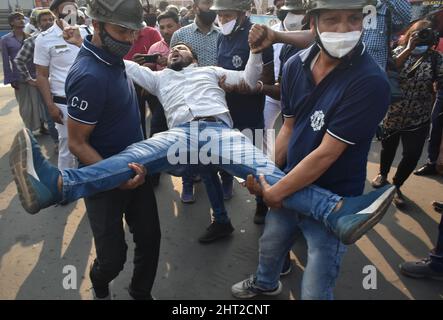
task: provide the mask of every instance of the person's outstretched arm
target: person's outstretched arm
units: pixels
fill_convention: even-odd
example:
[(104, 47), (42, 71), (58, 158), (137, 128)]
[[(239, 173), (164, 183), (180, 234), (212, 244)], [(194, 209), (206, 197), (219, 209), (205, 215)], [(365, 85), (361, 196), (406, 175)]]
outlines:
[(313, 44), (315, 40), (314, 36), (310, 30), (296, 31), (285, 32), (272, 30), (272, 29), (264, 25), (260, 25), (256, 24), (251, 28), (249, 40), (253, 52), (259, 52), (272, 45), (278, 43), (282, 43), (291, 45), (301, 49), (306, 48)]
[(137, 63), (132, 61), (124, 60), (126, 71), (128, 78), (134, 82), (153, 95), (157, 95), (159, 82), (158, 73), (151, 70), (150, 68), (141, 66)]

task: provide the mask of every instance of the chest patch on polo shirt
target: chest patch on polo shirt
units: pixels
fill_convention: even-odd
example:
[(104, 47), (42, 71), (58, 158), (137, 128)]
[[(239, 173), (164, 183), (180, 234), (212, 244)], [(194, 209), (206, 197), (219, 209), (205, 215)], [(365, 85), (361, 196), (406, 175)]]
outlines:
[(239, 55), (235, 55), (232, 60), (233, 67), (237, 69), (241, 68), (243, 64), (243, 60), (242, 59)]
[(314, 132), (320, 131), (322, 129), (325, 124), (325, 114), (320, 110), (321, 111), (316, 111), (311, 117), (311, 127), (312, 127)]

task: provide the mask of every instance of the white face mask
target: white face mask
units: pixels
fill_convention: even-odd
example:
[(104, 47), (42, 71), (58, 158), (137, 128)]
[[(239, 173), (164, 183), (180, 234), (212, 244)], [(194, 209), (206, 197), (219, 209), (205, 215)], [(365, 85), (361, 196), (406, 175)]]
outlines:
[(227, 23), (223, 24), (219, 23), (220, 28), (223, 35), (230, 35), (234, 30), (237, 20), (235, 19)]
[(356, 31), (344, 33), (328, 32), (324, 32), (320, 34), (317, 29), (323, 46), (325, 49), (331, 56), (339, 59), (347, 55), (356, 47), (360, 40), (362, 35), (362, 31)]
[(304, 15), (297, 15), (290, 12), (289, 12), (284, 20), (284, 26), (287, 31), (297, 31), (302, 29), (303, 25), (303, 21), (305, 17)]

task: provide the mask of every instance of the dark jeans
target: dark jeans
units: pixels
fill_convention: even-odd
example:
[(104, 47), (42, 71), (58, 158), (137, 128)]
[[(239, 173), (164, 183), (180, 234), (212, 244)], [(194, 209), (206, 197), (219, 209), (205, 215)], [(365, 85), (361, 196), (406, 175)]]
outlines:
[(85, 199), (87, 211), (95, 242), (97, 256), (90, 271), (90, 277), (94, 288), (98, 291), (103, 291), (108, 285), (123, 269), (126, 259), (127, 245), (125, 241), (125, 233), (123, 225), (123, 216), (126, 221), (132, 234), (135, 245), (133, 277), (130, 286), (133, 299), (151, 299), (151, 291), (157, 271), (161, 234), (156, 201), (152, 186), (148, 182), (137, 189), (129, 191), (124, 191), (117, 189), (97, 194)]
[(432, 115), (432, 126), (429, 143), (428, 150), (428, 163), (435, 163), (437, 160), (439, 155), (442, 135), (443, 127), (443, 90), (440, 89), (438, 92)]
[(421, 156), (425, 142), (429, 132), (429, 126), (425, 126), (413, 131), (400, 131), (382, 140), (382, 146), (380, 166), (380, 172), (382, 175), (387, 176), (389, 172), (396, 154), (397, 149), (401, 140), (403, 148), (403, 152), (402, 159), (398, 167), (397, 171), (393, 180), (393, 184), (398, 187), (401, 187), (414, 170)]
[(439, 233), (436, 247), (434, 253), (431, 253), (431, 267), (437, 271), (439, 272), (443, 272), (443, 215), (442, 217), (439, 226)]
[(141, 120), (141, 125), (143, 133), (144, 139), (148, 138), (147, 134), (146, 119), (146, 95), (143, 89), (139, 86), (134, 83), (135, 88), (138, 102)]

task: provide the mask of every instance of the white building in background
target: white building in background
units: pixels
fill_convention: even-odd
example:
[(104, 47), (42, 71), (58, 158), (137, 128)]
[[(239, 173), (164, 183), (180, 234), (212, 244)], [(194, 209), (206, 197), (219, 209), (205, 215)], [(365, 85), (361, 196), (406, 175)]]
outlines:
[(35, 4), (34, 0), (1, 0), (0, 3), (0, 10), (14, 10), (18, 8), (22, 9), (23, 10), (30, 10), (34, 8)]

